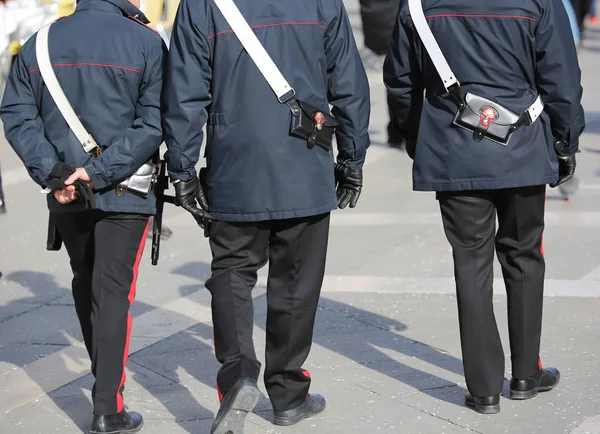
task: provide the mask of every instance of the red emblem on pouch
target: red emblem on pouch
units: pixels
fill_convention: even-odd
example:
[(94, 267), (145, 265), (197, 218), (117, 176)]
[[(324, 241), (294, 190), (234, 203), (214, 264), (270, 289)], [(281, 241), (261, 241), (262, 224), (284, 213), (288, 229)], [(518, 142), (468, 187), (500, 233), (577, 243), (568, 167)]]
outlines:
[(317, 130), (321, 130), (323, 126), (326, 122), (326, 118), (324, 114), (321, 112), (316, 112), (313, 116), (314, 122), (315, 120)]
[(498, 112), (493, 107), (487, 106), (489, 107), (484, 107), (480, 110), (480, 114), (481, 118), (480, 121), (480, 125), (485, 128), (489, 127), (492, 121), (496, 120), (498, 117)]

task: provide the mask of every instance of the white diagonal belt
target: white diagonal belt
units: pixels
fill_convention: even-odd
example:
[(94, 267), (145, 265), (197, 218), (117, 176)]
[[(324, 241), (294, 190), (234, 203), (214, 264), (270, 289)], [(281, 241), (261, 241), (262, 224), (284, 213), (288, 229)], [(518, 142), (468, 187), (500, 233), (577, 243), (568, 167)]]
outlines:
[[(430, 28), (424, 13), (422, 4), (422, 0), (408, 0), (409, 9), (413, 24), (442, 81), (446, 90), (449, 91), (452, 87), (456, 86), (460, 87), (460, 83), (451, 69), (436, 40)], [(526, 111), (530, 119), (530, 124), (534, 123), (544, 110), (544, 104), (539, 94), (535, 101)]]
[(217, 6), (239, 40), (270, 86), (280, 102), (285, 102), (295, 95), (295, 91), (286, 80), (265, 49), (237, 7), (233, 0), (214, 0)]

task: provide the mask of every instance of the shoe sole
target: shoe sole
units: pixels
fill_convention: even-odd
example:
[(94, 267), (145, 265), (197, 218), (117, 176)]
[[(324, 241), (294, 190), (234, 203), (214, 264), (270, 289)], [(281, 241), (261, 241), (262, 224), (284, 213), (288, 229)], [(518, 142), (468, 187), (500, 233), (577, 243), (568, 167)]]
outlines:
[(500, 412), (500, 404), (492, 405), (480, 405), (476, 404), (473, 402), (469, 401), (465, 401), (465, 404), (469, 407), (473, 409), (477, 412), (481, 414), (485, 414), (487, 415), (492, 414), (496, 414)]
[(237, 394), (229, 410), (221, 417), (218, 412), (210, 434), (243, 434), (245, 419), (247, 415), (256, 405), (261, 396), (261, 392), (258, 388), (248, 385), (244, 385)]
[(143, 419), (141, 423), (138, 427), (131, 429), (127, 430), (109, 431), (111, 432), (105, 431), (100, 432), (96, 431), (89, 431), (88, 434), (132, 434), (137, 433), (143, 429), (144, 425)]
[(557, 381), (554, 385), (545, 387), (537, 387), (531, 390), (527, 391), (516, 391), (510, 390), (509, 399), (514, 400), (525, 400), (530, 399), (536, 397), (540, 393), (541, 393), (553, 390), (560, 382), (560, 376)]
[(278, 426), (291, 426), (296, 424), (305, 419), (313, 417), (321, 413), (325, 410), (326, 406), (323, 406), (323, 408), (307, 413), (300, 414), (294, 417), (290, 417), (286, 418), (274, 416), (274, 424)]

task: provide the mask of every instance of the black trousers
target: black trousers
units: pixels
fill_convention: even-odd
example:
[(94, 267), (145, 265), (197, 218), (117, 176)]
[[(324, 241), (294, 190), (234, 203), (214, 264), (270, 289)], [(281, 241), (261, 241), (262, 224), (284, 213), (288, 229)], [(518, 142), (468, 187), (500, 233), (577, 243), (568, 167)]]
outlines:
[(580, 32), (583, 35), (585, 28), (584, 29), (585, 18), (589, 13), (591, 5), (591, 0), (570, 0), (573, 7), (576, 17)]
[(71, 267), (74, 275), (72, 286), (74, 300), (86, 347), (91, 359), (91, 369), (96, 381), (92, 393), (95, 415), (106, 415), (118, 413), (123, 409), (123, 394), (132, 320), (129, 310), (135, 298), (137, 277), (147, 233), (149, 217), (137, 214), (106, 213), (95, 210), (75, 213), (55, 214), (57, 227), (70, 258)]
[(330, 215), (326, 214), (311, 217), (273, 221), (251, 222), (213, 222), (210, 235), (210, 244), (213, 256), (212, 267), (212, 277), (205, 283), (212, 296), (212, 311), (216, 357), (222, 365), (217, 377), (217, 385), (220, 397), (226, 394), (230, 386), (242, 376), (258, 379), (261, 365), (257, 359), (253, 343), (254, 310), (251, 292), (257, 281), (257, 271), (269, 261), (269, 271), (267, 288), (266, 367), (264, 375), (265, 385), (275, 410), (287, 410), (299, 406), (306, 398), (310, 385), (310, 375), (302, 368), (311, 348), (314, 323), (325, 267)]
[[(544, 226), (545, 186), (529, 187), (501, 190), (438, 193), (445, 232), (453, 250), (463, 360), (466, 380), (470, 392), (475, 396), (484, 397), (502, 392), (504, 375), (504, 355), (493, 309), (493, 270), (494, 248), (501, 265), (507, 292), (509, 334), (513, 377), (524, 380), (539, 371), (539, 357), (545, 265), (542, 247), (542, 238)], [(496, 215), (499, 223), (496, 232)]]
[(2, 186), (2, 182), (1, 169), (0, 172), (0, 202), (4, 202), (4, 195)]

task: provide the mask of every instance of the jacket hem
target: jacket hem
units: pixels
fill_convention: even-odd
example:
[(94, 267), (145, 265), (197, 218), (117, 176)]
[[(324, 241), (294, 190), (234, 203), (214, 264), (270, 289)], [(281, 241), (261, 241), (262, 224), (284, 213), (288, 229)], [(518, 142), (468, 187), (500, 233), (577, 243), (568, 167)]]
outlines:
[(211, 211), (211, 218), (216, 221), (239, 222), (246, 222), (289, 219), (306, 217), (328, 213), (337, 208), (336, 205), (326, 205), (312, 208), (296, 210), (274, 211), (269, 211), (254, 213), (231, 213), (215, 212)]
[[(93, 208), (96, 210), (112, 213), (139, 214), (151, 216), (155, 215), (156, 211), (155, 208), (126, 206), (124, 207), (116, 207), (104, 206)], [(85, 210), (81, 208), (63, 207), (53, 207), (49, 206), (48, 208), (50, 212), (58, 214), (63, 214), (67, 213), (80, 212)]]
[(548, 176), (529, 178), (517, 178), (497, 180), (465, 180), (450, 182), (429, 183), (421, 182), (413, 182), (413, 191), (461, 191), (484, 190), (491, 190), (512, 188), (525, 187), (537, 185), (544, 185), (552, 183), (558, 180), (558, 174), (546, 175)]

